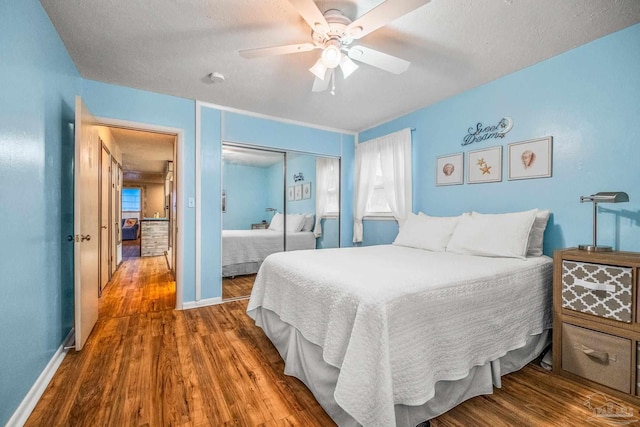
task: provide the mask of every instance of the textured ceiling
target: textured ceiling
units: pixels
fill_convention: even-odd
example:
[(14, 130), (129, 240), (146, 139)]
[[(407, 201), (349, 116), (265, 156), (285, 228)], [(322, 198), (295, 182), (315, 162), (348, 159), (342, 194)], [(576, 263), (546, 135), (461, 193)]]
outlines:
[(122, 153), (122, 167), (125, 174), (125, 179), (135, 178), (137, 176), (151, 176), (158, 175), (162, 181), (167, 160), (173, 160), (175, 135), (151, 132), (146, 132), (128, 129), (118, 128), (109, 128)]
[[(313, 76), (308, 70), (318, 57), (319, 51), (245, 60), (238, 55), (239, 50), (311, 41), (309, 28), (288, 0), (41, 0), (81, 74), (85, 78), (193, 99), (337, 129), (359, 131), (493, 80), (634, 24), (640, 21), (640, 0), (435, 0), (355, 42), (412, 61), (409, 70), (399, 76), (363, 64), (347, 81), (337, 78), (335, 97), (328, 92), (312, 93)], [(339, 8), (353, 19), (380, 4), (380, 0), (318, 1), (320, 9)], [(226, 77), (225, 82), (213, 84), (207, 76), (216, 70)]]

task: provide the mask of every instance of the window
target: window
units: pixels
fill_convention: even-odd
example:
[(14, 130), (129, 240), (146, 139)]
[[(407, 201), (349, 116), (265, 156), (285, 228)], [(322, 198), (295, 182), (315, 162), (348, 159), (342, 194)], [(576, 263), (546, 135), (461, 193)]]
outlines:
[(330, 159), (328, 170), (328, 176), (326, 194), (326, 203), (325, 216), (338, 216), (339, 212), (339, 171), (338, 165), (339, 163), (337, 159)]
[(340, 196), (339, 189), (339, 159), (333, 158), (318, 158), (316, 161), (316, 195), (317, 201), (316, 206), (316, 210), (321, 217), (337, 217), (339, 213), (339, 200)]
[(355, 160), (355, 174), (354, 239), (354, 243), (362, 242), (363, 236), (363, 218), (368, 217), (384, 217), (395, 218), (400, 224), (412, 210), (411, 157), (411, 139), (410, 128), (356, 145)]
[(122, 211), (126, 211), (141, 212), (141, 188), (122, 188)]
[(393, 216), (392, 212), (387, 200), (384, 187), (384, 183), (380, 158), (380, 152), (376, 157), (376, 174), (373, 188), (368, 198), (365, 211), (365, 216)]

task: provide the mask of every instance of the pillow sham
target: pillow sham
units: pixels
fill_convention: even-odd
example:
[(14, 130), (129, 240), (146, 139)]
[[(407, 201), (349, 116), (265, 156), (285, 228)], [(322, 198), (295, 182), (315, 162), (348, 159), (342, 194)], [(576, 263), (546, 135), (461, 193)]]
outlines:
[[(304, 214), (286, 214), (286, 232), (297, 232), (301, 231), (304, 224)], [(280, 213), (276, 213), (272, 219), (268, 229), (274, 231), (285, 231), (285, 219), (284, 215)]]
[(481, 214), (473, 211), (470, 215), (463, 215), (457, 225), (446, 249), (449, 252), (461, 254), (525, 259), (527, 254), (529, 237), (538, 209), (528, 211), (502, 214)]
[(279, 213), (276, 213), (273, 217), (268, 228), (269, 230), (278, 231), (284, 231), (284, 218), (283, 214)]
[(303, 226), (301, 231), (306, 231), (304, 232), (312, 231), (315, 224), (315, 215), (313, 214), (304, 214), (304, 221)]
[(300, 232), (304, 224), (304, 214), (288, 214), (286, 217), (286, 232)]
[(431, 217), (424, 214), (417, 214), (409, 213), (404, 223), (400, 228), (398, 235), (393, 243), (394, 245), (411, 247), (433, 251), (445, 251), (450, 238), (458, 222), (459, 217)]
[(543, 246), (544, 234), (550, 214), (550, 210), (537, 210), (536, 216), (529, 236), (529, 240), (527, 256), (538, 257), (543, 254)]
[(135, 226), (138, 220), (136, 219), (138, 218), (127, 218), (124, 223), (124, 227), (131, 227)]

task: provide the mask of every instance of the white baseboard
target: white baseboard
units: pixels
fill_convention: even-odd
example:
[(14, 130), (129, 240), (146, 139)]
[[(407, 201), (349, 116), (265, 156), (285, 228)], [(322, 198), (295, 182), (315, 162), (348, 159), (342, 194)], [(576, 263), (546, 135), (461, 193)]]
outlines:
[(221, 304), (222, 300), (221, 296), (216, 298), (202, 299), (203, 300), (196, 301), (192, 301), (183, 303), (182, 308), (184, 310), (214, 305)]
[(26, 422), (63, 360), (68, 351), (64, 349), (72, 344), (75, 337), (75, 331), (73, 327), (61, 345), (54, 354), (37, 379), (6, 425), (6, 427), (22, 427)]

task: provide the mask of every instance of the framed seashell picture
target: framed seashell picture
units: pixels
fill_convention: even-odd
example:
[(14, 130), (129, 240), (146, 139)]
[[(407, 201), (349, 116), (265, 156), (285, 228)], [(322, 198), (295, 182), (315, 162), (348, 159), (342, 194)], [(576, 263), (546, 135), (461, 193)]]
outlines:
[(552, 177), (552, 136), (514, 143), (508, 145), (508, 180), (515, 180)]

